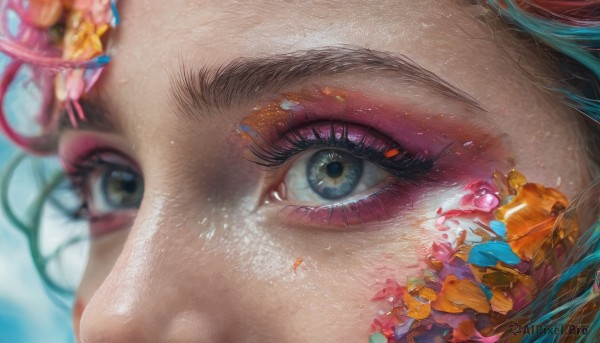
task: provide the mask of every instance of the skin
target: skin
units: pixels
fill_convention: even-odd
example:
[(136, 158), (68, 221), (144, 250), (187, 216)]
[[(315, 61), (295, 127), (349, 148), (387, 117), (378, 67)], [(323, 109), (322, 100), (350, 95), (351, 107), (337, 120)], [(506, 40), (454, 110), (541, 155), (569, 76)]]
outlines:
[[(378, 307), (369, 300), (374, 294), (373, 284), (392, 275), (401, 280), (419, 273), (426, 250), (438, 233), (421, 223), (435, 217), (435, 210), (459, 188), (431, 188), (394, 218), (353, 230), (321, 230), (277, 216), (283, 204), (262, 204), (260, 200), (273, 184), (266, 169), (246, 160), (247, 147), (235, 133), (239, 124), (263, 98), (190, 122), (177, 113), (168, 94), (171, 74), (179, 68), (178, 59), (213, 67), (240, 57), (253, 57), (344, 44), (403, 54), (478, 100), (487, 112), (474, 112), (422, 87), (410, 87), (384, 75), (368, 78), (347, 75), (296, 85), (284, 91), (293, 91), (314, 84), (357, 90), (371, 98), (395, 105), (408, 103), (419, 108), (410, 118), (421, 115), (423, 123), (434, 121), (427, 113), (444, 113), (449, 127), (474, 123), (491, 132), (506, 153), (492, 155), (482, 174), (490, 175), (493, 169), (517, 168), (531, 180), (555, 187), (572, 197), (589, 180), (581, 168), (586, 158), (572, 122), (565, 119), (571, 111), (535, 86), (529, 77), (510, 62), (517, 55), (523, 68), (535, 74), (553, 76), (551, 68), (528, 47), (476, 17), (484, 9), (452, 2), (403, 0), (384, 3), (315, 1), (298, 3), (291, 2), (179, 1), (159, 2), (125, 1), (118, 4), (122, 22), (112, 37), (113, 59), (90, 98), (103, 104), (121, 129), (120, 133), (104, 133), (70, 129), (61, 133), (60, 150), (68, 151), (70, 144), (83, 136), (101, 139), (137, 164), (146, 184), (142, 206), (118, 229), (92, 239), (89, 264), (77, 296), (86, 309), (75, 313), (74, 320), (80, 342), (311, 342), (326, 341), (365, 342)], [(299, 257), (303, 262), (294, 268)]]

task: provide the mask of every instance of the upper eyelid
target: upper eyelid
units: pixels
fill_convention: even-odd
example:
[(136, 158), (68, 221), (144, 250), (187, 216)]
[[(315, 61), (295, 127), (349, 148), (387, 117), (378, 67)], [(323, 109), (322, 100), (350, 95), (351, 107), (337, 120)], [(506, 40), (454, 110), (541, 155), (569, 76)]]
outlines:
[[(405, 150), (398, 142), (386, 137), (390, 142), (388, 148), (370, 146), (367, 134), (375, 134), (376, 130), (373, 128), (365, 128), (367, 132), (361, 138), (357, 143), (348, 138), (347, 123), (329, 123), (333, 137), (337, 137), (335, 125), (343, 125), (341, 137), (331, 141), (316, 134), (316, 138), (304, 140), (300, 132), (296, 131), (292, 127), (281, 139), (293, 145), (287, 149), (279, 146), (277, 142), (267, 142), (268, 147), (256, 146), (250, 145), (250, 151), (263, 162), (253, 162), (269, 167), (276, 167), (282, 165), (287, 162), (296, 155), (307, 152), (309, 150), (316, 150), (324, 148), (340, 148), (377, 165), (398, 177), (403, 178), (402, 171), (397, 171), (398, 166), (394, 164), (405, 162), (405, 167), (411, 171), (418, 169), (428, 170), (438, 158), (428, 159), (417, 154), (412, 154)], [(398, 149), (400, 152), (397, 157), (391, 158), (387, 158), (384, 154), (387, 149)], [(294, 143), (293, 139), (301, 140), (307, 146), (297, 147)], [(316, 127), (309, 128), (314, 132)], [(333, 147), (327, 143), (334, 143)], [(312, 123), (304, 124), (310, 126)], [(342, 146), (342, 144), (347, 144), (347, 146)], [(398, 160), (401, 156), (402, 160)]]
[[(97, 148), (83, 155), (79, 156), (74, 160), (70, 161), (64, 161), (64, 163), (67, 167), (67, 175), (71, 175), (75, 174), (83, 168), (84, 168), (84, 164), (94, 164), (95, 166), (90, 167), (96, 167), (100, 164), (104, 166), (112, 166), (133, 171), (143, 177), (141, 169), (133, 160), (117, 150), (110, 148)], [(109, 155), (115, 161), (111, 161), (101, 155)], [(72, 172), (68, 170), (72, 168)], [(97, 159), (97, 162), (92, 160)]]

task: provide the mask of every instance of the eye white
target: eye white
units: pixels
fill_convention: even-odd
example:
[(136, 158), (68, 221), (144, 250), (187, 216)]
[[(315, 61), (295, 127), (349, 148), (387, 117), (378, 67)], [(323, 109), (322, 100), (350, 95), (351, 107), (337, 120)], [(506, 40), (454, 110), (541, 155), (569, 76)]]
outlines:
[[(140, 176), (133, 171), (106, 167), (100, 168), (89, 175), (87, 180), (88, 184), (89, 194), (88, 204), (96, 214), (102, 214), (139, 207), (143, 193), (143, 182)], [(111, 188), (111, 182), (119, 182), (117, 176), (122, 178), (127, 177), (127, 181), (135, 183), (130, 184), (131, 189), (117, 189)]]
[(286, 189), (287, 200), (296, 201), (312, 205), (320, 205), (338, 203), (343, 202), (353, 197), (367, 192), (382, 182), (391, 175), (374, 164), (365, 160), (362, 161), (363, 168), (361, 177), (351, 193), (344, 197), (339, 199), (327, 199), (315, 192), (309, 183), (307, 172), (307, 167), (311, 158), (320, 151), (312, 151), (304, 153), (294, 161), (284, 178)]

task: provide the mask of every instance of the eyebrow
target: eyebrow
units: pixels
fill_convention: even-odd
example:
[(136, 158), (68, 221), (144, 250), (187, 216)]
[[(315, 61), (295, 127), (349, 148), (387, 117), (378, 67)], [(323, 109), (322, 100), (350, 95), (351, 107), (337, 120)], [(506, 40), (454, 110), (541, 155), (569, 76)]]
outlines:
[[(182, 61), (176, 71), (170, 74), (169, 101), (183, 120), (193, 121), (213, 113), (219, 113), (234, 106), (249, 102), (315, 78), (327, 77), (350, 73), (388, 73), (399, 81), (430, 89), (445, 97), (462, 103), (470, 108), (483, 111), (483, 107), (476, 99), (430, 71), (422, 67), (404, 55), (369, 49), (355, 46), (332, 46), (261, 57), (238, 58), (218, 67), (206, 66)], [(81, 123), (80, 128), (101, 131), (120, 131), (115, 117), (94, 101), (84, 101), (82, 103), (87, 120)], [(64, 115), (60, 127), (70, 126)]]
[(334, 76), (340, 74), (355, 72), (382, 73), (392, 74), (400, 81), (431, 89), (446, 97), (460, 102), (471, 108), (483, 111), (483, 107), (477, 100), (430, 71), (420, 66), (405, 56), (353, 46), (333, 46), (309, 50), (301, 50), (289, 53), (260, 57), (236, 59), (215, 69), (207, 66), (196, 68), (192, 65), (182, 62), (178, 72), (171, 75), (170, 99), (173, 106), (188, 120), (211, 113), (220, 112), (229, 107), (257, 99), (291, 86), (303, 83), (312, 78)]

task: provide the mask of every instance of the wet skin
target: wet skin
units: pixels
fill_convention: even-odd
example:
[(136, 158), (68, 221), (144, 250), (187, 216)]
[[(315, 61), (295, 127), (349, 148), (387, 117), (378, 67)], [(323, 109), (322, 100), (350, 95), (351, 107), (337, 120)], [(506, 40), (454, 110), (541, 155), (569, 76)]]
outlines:
[[(74, 314), (78, 335), (83, 342), (307, 342), (326, 341), (365, 342), (376, 307), (371, 301), (374, 283), (392, 274), (399, 280), (418, 273), (436, 230), (420, 224), (435, 217), (435, 211), (470, 180), (515, 166), (533, 181), (555, 186), (572, 197), (589, 179), (580, 168), (586, 159), (573, 123), (564, 119), (570, 110), (532, 84), (531, 79), (509, 61), (517, 55), (525, 68), (540, 75), (551, 75), (549, 67), (531, 48), (477, 17), (484, 9), (474, 6), (459, 6), (450, 1), (405, 1), (371, 4), (359, 2), (254, 3), (173, 1), (166, 3), (134, 1), (119, 3), (122, 23), (113, 34), (113, 60), (87, 101), (103, 111), (89, 111), (91, 119), (78, 130), (66, 129), (61, 133), (60, 156), (67, 162), (83, 158), (95, 150), (110, 151), (104, 158), (143, 176), (144, 194), (139, 209), (103, 211), (93, 222), (89, 264), (77, 295), (85, 309)], [(323, 204), (273, 196), (293, 164), (315, 151), (303, 151), (279, 166), (268, 168), (254, 163), (250, 149), (256, 142), (246, 139), (240, 124), (249, 122), (255, 131), (277, 132), (278, 119), (256, 120), (256, 114), (284, 96), (328, 88), (343, 91), (357, 112), (334, 111), (321, 98), (308, 121), (350, 126), (365, 135), (384, 136), (413, 152), (434, 158), (447, 145), (451, 147), (437, 165), (436, 183), (407, 182), (364, 211), (381, 211), (387, 214), (349, 222), (288, 213), (289, 206), (318, 206)], [(190, 96), (181, 85), (181, 67), (196, 75), (203, 67), (211, 71), (239, 58), (250, 58), (248, 74), (256, 76), (257, 87), (244, 85), (242, 79), (223, 84), (229, 88), (213, 90), (213, 94), (244, 94), (176, 105)], [(273, 62), (273, 58), (302, 65), (324, 50), (333, 61), (356, 61), (357, 67), (326, 72), (313, 62), (305, 77), (273, 83), (256, 62)], [(390, 60), (402, 55), (438, 76), (365, 66), (365, 48), (391, 53)], [(230, 87), (247, 86), (245, 92), (226, 92)], [(376, 194), (377, 185), (356, 196)]]

